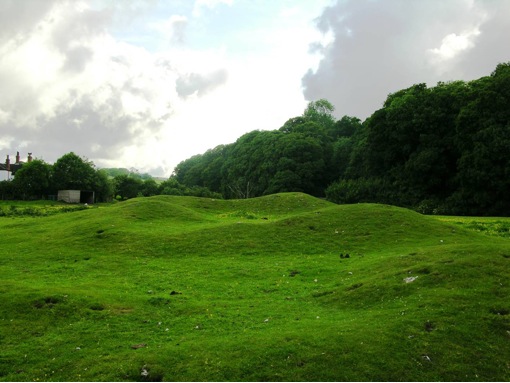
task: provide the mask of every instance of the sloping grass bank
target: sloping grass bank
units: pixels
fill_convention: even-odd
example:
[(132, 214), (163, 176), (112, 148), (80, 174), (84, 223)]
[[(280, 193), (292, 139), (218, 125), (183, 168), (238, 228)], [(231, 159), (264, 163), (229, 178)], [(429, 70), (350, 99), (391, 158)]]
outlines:
[(510, 381), (510, 311), (509, 290), (510, 243), (506, 238), (490, 237), (401, 208), (371, 204), (338, 206), (300, 193), (286, 193), (256, 199), (227, 201), (185, 197), (162, 196), (132, 200), (105, 207), (43, 217), (1, 217), (0, 226), (4, 241), (0, 249), (0, 379), (4, 381), (191, 381), (340, 381), (345, 380), (438, 381)]

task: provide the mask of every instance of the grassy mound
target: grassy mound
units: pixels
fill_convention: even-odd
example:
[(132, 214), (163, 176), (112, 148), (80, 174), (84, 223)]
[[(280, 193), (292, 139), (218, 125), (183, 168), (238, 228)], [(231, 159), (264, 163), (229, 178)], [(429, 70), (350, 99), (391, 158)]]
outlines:
[(333, 381), (350, 380), (433, 381), (510, 381), (510, 309), (509, 292), (510, 243), (507, 238), (489, 237), (457, 225), (400, 208), (376, 204), (336, 205), (297, 192), (246, 200), (225, 200), (163, 196), (132, 200), (108, 206), (42, 217), (0, 217), (0, 229), (5, 240), (0, 249), (1, 300), (0, 311), (0, 379), (5, 381), (56, 380), (117, 381), (205, 380), (210, 381)]

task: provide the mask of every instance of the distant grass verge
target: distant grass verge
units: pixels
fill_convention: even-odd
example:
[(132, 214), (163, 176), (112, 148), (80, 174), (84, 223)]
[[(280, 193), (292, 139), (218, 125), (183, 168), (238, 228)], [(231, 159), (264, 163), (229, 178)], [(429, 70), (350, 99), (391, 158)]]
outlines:
[(80, 211), (90, 207), (82, 204), (68, 204), (59, 202), (47, 201), (34, 201), (30, 202), (20, 201), (0, 201), (0, 217), (40, 217), (53, 215), (61, 213)]
[(495, 236), (507, 238), (510, 238), (510, 217), (472, 217), (450, 216), (433, 216), (441, 221), (457, 225), (466, 229), (472, 230), (490, 236)]

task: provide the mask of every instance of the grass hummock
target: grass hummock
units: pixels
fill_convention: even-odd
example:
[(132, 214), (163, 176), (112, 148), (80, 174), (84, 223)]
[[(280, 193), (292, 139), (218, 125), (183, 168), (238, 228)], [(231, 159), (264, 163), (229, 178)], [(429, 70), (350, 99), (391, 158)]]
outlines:
[[(21, 214), (0, 216), (0, 231), (4, 240), (0, 249), (0, 380), (5, 381), (435, 381), (510, 381), (510, 242), (504, 232), (490, 236), (458, 217), (428, 217), (406, 209), (376, 204), (337, 205), (300, 193), (285, 193), (245, 200), (219, 200), (191, 197), (157, 196), (59, 214)], [(502, 229), (509, 219), (499, 218)], [(496, 228), (490, 219), (484, 227)]]

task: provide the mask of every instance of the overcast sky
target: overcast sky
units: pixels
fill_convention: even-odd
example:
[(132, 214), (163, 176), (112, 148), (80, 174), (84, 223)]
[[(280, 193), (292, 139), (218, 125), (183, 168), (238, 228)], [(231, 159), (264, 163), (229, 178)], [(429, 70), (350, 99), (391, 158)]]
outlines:
[(288, 119), (302, 113), (308, 101), (326, 98), (336, 106), (336, 117), (348, 115), (364, 119), (380, 107), (389, 93), (422, 81), (433, 87), (438, 81), (469, 80), (490, 74), (499, 62), (510, 62), (510, 0), (138, 0), (0, 0), (0, 161), (4, 163), (7, 153), (14, 160), (17, 150), (25, 161), (29, 152), (51, 164), (64, 154), (72, 151), (91, 160), (99, 167), (128, 167), (157, 176), (169, 176), (177, 163), (216, 146), (233, 142), (244, 133), (257, 129), (268, 130), (278, 129)]

